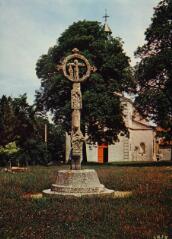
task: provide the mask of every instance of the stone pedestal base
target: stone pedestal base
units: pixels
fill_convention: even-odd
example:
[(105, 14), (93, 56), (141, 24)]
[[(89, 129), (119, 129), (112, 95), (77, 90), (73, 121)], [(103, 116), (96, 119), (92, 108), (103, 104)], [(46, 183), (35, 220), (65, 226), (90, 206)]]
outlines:
[(62, 196), (70, 196), (74, 197), (89, 196), (108, 195), (113, 193), (115, 191), (105, 188), (103, 184), (100, 184), (100, 183), (99, 179), (95, 170), (90, 169), (86, 169), (84, 170), (61, 170), (57, 172), (57, 178), (55, 184), (52, 184), (51, 189), (47, 189), (43, 191), (43, 195), (46, 196), (55, 196), (53, 197)]

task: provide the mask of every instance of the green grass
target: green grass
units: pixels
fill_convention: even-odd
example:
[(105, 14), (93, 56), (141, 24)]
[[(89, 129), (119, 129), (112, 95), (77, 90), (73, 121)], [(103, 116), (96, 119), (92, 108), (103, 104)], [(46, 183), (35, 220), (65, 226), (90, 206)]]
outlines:
[(166, 166), (154, 167), (156, 166), (139, 167), (125, 166), (121, 167), (113, 165), (97, 166), (90, 165), (86, 167), (97, 169), (100, 180), (107, 187), (115, 190), (126, 191), (132, 190), (133, 194), (128, 198), (91, 198), (71, 199), (59, 198), (53, 200), (49, 198), (36, 199), (26, 199), (22, 198), (23, 193), (30, 192), (40, 192), (44, 189), (49, 188), (51, 184), (55, 182), (56, 171), (63, 167), (31, 167), (29, 172), (25, 173), (11, 174), (0, 171), (0, 239), (40, 238), (51, 239), (59, 238), (62, 239), (85, 239), (89, 238), (126, 239), (153, 239), (153, 236), (160, 235), (167, 235), (172, 239), (172, 166)]

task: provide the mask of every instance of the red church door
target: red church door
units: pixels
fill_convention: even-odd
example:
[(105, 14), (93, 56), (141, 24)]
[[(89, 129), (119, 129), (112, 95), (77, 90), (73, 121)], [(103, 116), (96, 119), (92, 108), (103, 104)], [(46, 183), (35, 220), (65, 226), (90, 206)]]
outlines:
[(106, 144), (100, 144), (102, 145), (98, 145), (98, 163), (104, 163), (108, 162), (108, 145)]

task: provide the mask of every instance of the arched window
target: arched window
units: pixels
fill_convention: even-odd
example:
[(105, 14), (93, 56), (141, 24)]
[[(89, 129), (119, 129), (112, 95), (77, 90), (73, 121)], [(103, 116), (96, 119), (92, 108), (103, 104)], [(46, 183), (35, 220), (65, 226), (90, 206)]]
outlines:
[(146, 146), (144, 142), (141, 142), (140, 145), (140, 152), (141, 154), (145, 154), (146, 152)]

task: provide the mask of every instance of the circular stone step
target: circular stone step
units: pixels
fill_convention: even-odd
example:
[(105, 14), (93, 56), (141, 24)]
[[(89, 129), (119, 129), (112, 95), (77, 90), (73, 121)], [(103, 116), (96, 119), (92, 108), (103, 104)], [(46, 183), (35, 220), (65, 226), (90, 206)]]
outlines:
[(57, 176), (55, 184), (52, 184), (51, 189), (47, 189), (43, 191), (43, 195), (46, 196), (73, 196), (78, 197), (83, 196), (100, 195), (104, 194), (102, 195), (110, 194), (114, 192), (113, 190), (110, 190), (104, 187), (104, 185), (100, 183), (99, 179), (95, 170), (91, 169), (86, 169), (82, 170), (61, 170), (57, 172)]

